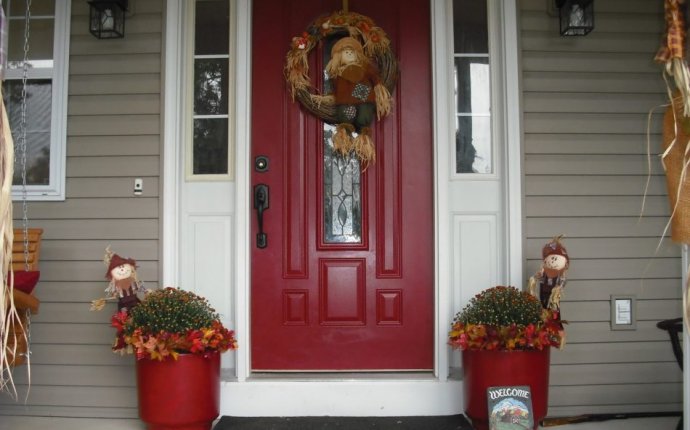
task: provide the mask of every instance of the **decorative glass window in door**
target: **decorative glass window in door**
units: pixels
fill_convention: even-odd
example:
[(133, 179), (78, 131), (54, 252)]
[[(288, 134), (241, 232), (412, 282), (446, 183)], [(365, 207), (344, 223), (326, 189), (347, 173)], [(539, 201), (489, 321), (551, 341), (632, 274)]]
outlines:
[(490, 62), (488, 36), (487, 0), (453, 0), (454, 61), (455, 115), (456, 150), (455, 155), (455, 173), (476, 173), (489, 174), (494, 172), (494, 162), (491, 132), (491, 105)]

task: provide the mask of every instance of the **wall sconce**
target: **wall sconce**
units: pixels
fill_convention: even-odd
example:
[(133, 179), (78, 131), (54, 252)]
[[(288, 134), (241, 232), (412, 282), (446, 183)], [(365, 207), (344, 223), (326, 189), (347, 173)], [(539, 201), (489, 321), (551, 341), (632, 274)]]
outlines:
[(99, 39), (123, 38), (125, 27), (125, 13), (128, 7), (128, 0), (89, 0), (90, 10), (89, 32)]
[(557, 8), (559, 9), (560, 33), (563, 36), (582, 36), (586, 35), (593, 30), (594, 26), (593, 0), (555, 0)]

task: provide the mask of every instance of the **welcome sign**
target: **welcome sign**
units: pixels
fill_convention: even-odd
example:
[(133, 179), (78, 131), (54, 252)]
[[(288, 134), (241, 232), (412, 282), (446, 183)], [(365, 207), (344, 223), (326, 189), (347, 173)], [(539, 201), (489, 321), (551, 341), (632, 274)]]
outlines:
[(501, 386), (487, 388), (488, 414), (488, 418), (490, 430), (517, 430), (534, 429), (531, 392), (529, 386)]

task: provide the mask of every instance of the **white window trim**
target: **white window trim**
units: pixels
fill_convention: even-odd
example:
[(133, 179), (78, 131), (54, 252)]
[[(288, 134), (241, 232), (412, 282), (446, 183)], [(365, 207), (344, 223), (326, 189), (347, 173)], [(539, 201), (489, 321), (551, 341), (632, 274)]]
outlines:
[[(50, 166), (49, 185), (27, 185), (27, 200), (44, 201), (58, 201), (65, 200), (65, 187), (67, 128), (67, 108), (68, 92), (69, 58), (70, 15), (71, 1), (55, 1), (53, 57), (52, 92), (50, 154)], [(13, 201), (23, 199), (21, 185), (13, 185), (12, 190)], [(31, 78), (51, 77), (37, 75)]]

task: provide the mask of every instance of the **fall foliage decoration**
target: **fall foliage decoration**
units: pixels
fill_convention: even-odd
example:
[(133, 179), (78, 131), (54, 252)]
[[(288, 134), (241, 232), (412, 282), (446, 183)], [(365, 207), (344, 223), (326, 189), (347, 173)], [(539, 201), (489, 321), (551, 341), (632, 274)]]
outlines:
[(498, 286), (483, 291), (472, 298), (465, 308), (455, 316), (449, 336), (449, 343), (454, 349), (469, 350), (541, 350), (551, 346), (560, 347), (563, 330), (558, 311), (543, 308), (539, 299), (525, 291), (521, 291), (514, 287)]

